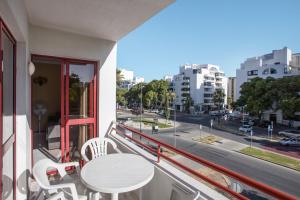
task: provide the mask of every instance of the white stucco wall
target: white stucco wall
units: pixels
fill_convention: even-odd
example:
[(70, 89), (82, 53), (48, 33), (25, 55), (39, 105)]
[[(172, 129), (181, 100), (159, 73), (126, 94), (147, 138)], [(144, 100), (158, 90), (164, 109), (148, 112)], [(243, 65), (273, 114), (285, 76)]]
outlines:
[(99, 78), (98, 97), (98, 121), (99, 135), (104, 136), (111, 122), (116, 119), (115, 111), (116, 105), (115, 106), (116, 64), (117, 46), (115, 42), (111, 41), (93, 38), (51, 29), (34, 26), (30, 26), (30, 33), (29, 37), (30, 47), (30, 54), (36, 54), (81, 59), (89, 60), (98, 62), (99, 72), (100, 80)]
[(17, 182), (16, 199), (20, 200), (27, 199), (27, 178), (30, 173), (31, 165), (31, 134), (29, 125), (30, 123), (30, 113), (31, 115), (29, 104), (30, 106), (30, 78), (27, 71), (28, 54), (28, 23), (24, 1), (14, 0), (0, 0), (0, 15), (3, 20), (15, 38), (17, 42), (17, 47), (16, 54), (17, 52), (16, 63), (16, 138), (16, 149), (15, 153), (16, 157), (16, 180)]

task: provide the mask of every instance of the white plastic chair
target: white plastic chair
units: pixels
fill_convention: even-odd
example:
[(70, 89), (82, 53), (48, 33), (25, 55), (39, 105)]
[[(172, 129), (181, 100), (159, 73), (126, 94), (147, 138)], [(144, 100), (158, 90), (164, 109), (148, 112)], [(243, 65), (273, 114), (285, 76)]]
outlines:
[[(87, 196), (78, 195), (76, 187), (74, 182), (66, 182), (64, 181), (64, 177), (68, 177), (69, 178), (65, 169), (66, 167), (70, 167), (72, 166), (76, 167), (77, 172), (79, 173), (79, 163), (77, 162), (61, 163), (56, 163), (49, 159), (42, 159), (35, 164), (33, 168), (33, 175), (36, 181), (42, 189), (46, 190), (49, 194), (55, 194), (52, 196), (48, 198), (51, 199), (61, 199), (63, 200), (65, 198), (61, 191), (66, 194), (72, 197), (73, 200), (86, 200)], [(59, 184), (51, 184), (51, 183), (48, 178), (47, 171), (49, 171), (50, 170), (57, 170), (61, 178), (61, 180)], [(64, 189), (69, 189), (71, 193), (68, 192)]]
[(112, 145), (113, 149), (120, 153), (120, 152), (117, 147), (116, 143), (112, 140), (108, 138), (102, 138), (96, 137), (98, 138), (93, 138), (89, 140), (84, 143), (81, 149), (81, 154), (84, 160), (88, 163), (89, 159), (86, 154), (88, 146), (91, 153), (91, 159), (94, 159), (101, 156), (106, 155), (107, 155), (107, 146), (109, 142)]

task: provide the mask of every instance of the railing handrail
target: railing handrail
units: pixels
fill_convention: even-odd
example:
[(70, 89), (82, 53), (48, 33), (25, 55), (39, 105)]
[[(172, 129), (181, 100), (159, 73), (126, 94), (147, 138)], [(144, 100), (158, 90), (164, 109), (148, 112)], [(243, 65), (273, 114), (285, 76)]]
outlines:
[[(296, 200), (297, 198), (291, 195), (281, 191), (273, 188), (265, 184), (261, 183), (243, 175), (237, 173), (233, 171), (221, 166), (206, 160), (195, 155), (174, 147), (164, 142), (160, 141), (145, 134), (131, 127), (121, 124), (119, 124), (120, 127), (128, 130), (152, 142), (157, 144), (158, 146), (166, 148), (189, 159), (206, 166), (237, 180), (247, 185), (257, 189), (267, 194), (276, 198), (290, 200)], [(188, 171), (198, 177), (202, 179), (204, 178), (202, 174), (193, 170), (186, 166), (180, 166), (178, 165), (183, 165), (177, 162), (173, 159), (162, 154), (158, 151), (153, 150), (152, 148), (137, 140), (125, 134), (122, 134), (126, 137), (138, 143), (146, 148), (151, 151), (157, 154), (158, 160), (160, 156), (184, 169)], [(215, 184), (213, 180), (206, 180), (217, 187), (223, 190), (240, 199), (248, 199), (243, 196), (225, 187), (224, 189), (219, 183)], [(121, 133), (116, 129), (115, 129), (118, 134)]]

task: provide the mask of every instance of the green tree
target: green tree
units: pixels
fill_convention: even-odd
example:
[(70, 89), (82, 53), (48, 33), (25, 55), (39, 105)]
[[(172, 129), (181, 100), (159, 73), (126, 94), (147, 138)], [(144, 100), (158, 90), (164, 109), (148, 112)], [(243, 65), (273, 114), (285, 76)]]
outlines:
[(190, 112), (191, 105), (192, 107), (194, 103), (193, 100), (189, 94), (185, 96), (184, 105), (184, 109), (187, 113), (191, 113)]
[(122, 70), (118, 69), (116, 71), (116, 81), (117, 87), (121, 87), (120, 86), (124, 78), (122, 74), (121, 75), (121, 71)]
[(157, 93), (155, 91), (151, 90), (149, 91), (147, 91), (144, 96), (144, 101), (143, 103), (146, 108), (150, 109), (154, 107), (154, 103), (156, 102), (157, 97)]
[(142, 94), (144, 98), (144, 95), (143, 94), (145, 94), (145, 89), (144, 89), (146, 84), (144, 83), (140, 83), (138, 84), (137, 84), (130, 88), (128, 92), (126, 93), (125, 97), (127, 101), (129, 106), (138, 106), (141, 102), (141, 87), (143, 88), (142, 90)]
[(241, 86), (240, 97), (236, 103), (236, 105), (241, 106), (245, 106), (246, 111), (255, 116), (261, 118), (263, 112), (267, 110), (271, 110), (275, 111), (281, 109), (285, 118), (288, 119), (293, 119), (296, 117), (294, 113), (300, 110), (300, 97), (298, 93), (300, 89), (300, 76), (296, 77), (287, 77), (276, 79), (269, 77), (265, 79), (257, 78), (252, 79), (250, 82), (246, 82)]
[(216, 106), (218, 106), (219, 111), (221, 109), (221, 105), (224, 104), (225, 93), (224, 93), (223, 89), (216, 89), (213, 95), (213, 101)]
[(145, 85), (144, 90), (146, 94), (147, 92), (151, 91), (155, 92), (155, 94), (152, 103), (153, 106), (151, 107), (158, 109), (163, 109), (163, 107), (165, 100), (165, 94), (168, 90), (169, 87), (169, 83), (167, 81), (163, 80), (154, 80)]
[(126, 106), (127, 104), (127, 103), (126, 96), (125, 98), (127, 91), (128, 93), (127, 89), (124, 89), (118, 88), (116, 92), (116, 101), (118, 105), (122, 106)]

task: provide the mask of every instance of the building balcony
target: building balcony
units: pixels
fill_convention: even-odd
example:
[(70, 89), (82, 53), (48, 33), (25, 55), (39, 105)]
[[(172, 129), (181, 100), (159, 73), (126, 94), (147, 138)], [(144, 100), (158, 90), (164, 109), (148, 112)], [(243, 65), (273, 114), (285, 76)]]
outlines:
[(183, 88), (190, 88), (190, 85), (189, 84), (185, 84), (185, 85), (180, 86)]
[(224, 77), (226, 75), (224, 73), (218, 72), (220, 73), (215, 73), (215, 77)]
[(184, 90), (180, 92), (183, 94), (190, 94), (190, 91), (188, 90)]
[(181, 85), (184, 86), (189, 86), (189, 84), (190, 86), (189, 81), (183, 81)]

